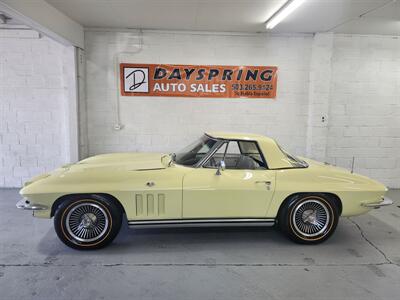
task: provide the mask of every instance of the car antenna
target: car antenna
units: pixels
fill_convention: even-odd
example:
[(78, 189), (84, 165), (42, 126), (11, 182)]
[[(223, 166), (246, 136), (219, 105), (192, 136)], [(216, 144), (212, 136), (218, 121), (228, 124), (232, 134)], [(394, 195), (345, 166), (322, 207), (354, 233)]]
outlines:
[(352, 160), (351, 173), (355, 172), (354, 171), (354, 167), (355, 157), (353, 156)]

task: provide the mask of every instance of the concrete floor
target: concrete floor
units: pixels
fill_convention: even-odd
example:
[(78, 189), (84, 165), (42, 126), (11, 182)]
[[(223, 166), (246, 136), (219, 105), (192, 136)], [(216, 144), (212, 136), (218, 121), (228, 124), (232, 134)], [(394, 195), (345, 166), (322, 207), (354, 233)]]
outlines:
[(399, 299), (400, 291), (400, 191), (390, 191), (389, 196), (396, 201), (393, 206), (374, 211), (369, 214), (349, 219), (342, 218), (335, 234), (329, 241), (317, 246), (305, 246), (292, 243), (272, 228), (257, 228), (129, 229), (125, 226), (111, 247), (96, 251), (84, 252), (69, 249), (59, 241), (53, 229), (53, 221), (33, 218), (29, 212), (17, 211), (15, 204), (19, 197), (16, 189), (0, 190), (0, 299), (191, 299), (333, 299)]

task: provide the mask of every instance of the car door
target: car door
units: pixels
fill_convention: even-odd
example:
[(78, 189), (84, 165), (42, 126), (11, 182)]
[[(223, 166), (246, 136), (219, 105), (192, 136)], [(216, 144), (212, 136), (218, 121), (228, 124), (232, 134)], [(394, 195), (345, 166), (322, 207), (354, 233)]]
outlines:
[[(265, 218), (269, 204), (272, 198), (275, 185), (275, 171), (266, 169), (268, 168), (256, 142), (250, 141), (227, 141), (200, 167), (192, 170), (185, 175), (183, 181), (183, 213), (182, 217), (185, 219), (202, 218)], [(221, 164), (221, 161), (225, 162), (225, 170), (218, 171), (217, 166)], [(253, 159), (254, 163), (250, 163)]]

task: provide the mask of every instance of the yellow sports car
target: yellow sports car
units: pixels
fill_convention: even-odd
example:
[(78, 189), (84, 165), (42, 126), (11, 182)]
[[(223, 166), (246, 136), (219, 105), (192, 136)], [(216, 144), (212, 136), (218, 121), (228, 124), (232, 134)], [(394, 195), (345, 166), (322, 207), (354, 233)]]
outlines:
[(131, 226), (190, 225), (225, 225), (230, 224), (276, 225), (295, 242), (311, 244), (322, 242), (332, 235), (338, 223), (339, 216), (352, 216), (365, 213), (371, 209), (392, 204), (391, 200), (383, 197), (388, 189), (380, 183), (347, 170), (288, 154), (272, 139), (259, 135), (212, 132), (205, 134), (197, 141), (175, 154), (135, 153), (122, 153), (99, 155), (85, 159), (75, 164), (64, 166), (48, 174), (40, 175), (25, 183), (20, 193), (24, 198), (16, 204), (18, 208), (32, 210), (34, 216), (44, 218), (54, 217), (54, 224), (57, 235), (68, 246), (79, 249), (91, 249), (103, 247), (111, 242), (120, 231), (123, 213)]

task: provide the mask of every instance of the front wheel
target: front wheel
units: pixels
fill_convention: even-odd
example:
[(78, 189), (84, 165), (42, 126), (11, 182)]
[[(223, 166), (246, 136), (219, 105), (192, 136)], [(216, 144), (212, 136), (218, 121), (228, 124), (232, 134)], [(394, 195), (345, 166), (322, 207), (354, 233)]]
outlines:
[(306, 244), (314, 244), (322, 242), (328, 239), (334, 232), (338, 223), (339, 214), (337, 205), (333, 199), (325, 195), (295, 195), (285, 203), (280, 213), (278, 222), (281, 229), (295, 242)]
[(74, 196), (62, 203), (58, 208), (55, 214), (54, 220), (54, 224), (56, 232), (61, 241), (68, 246), (77, 249), (94, 249), (101, 248), (111, 243), (118, 233), (120, 229), (122, 221), (122, 213), (118, 207), (113, 202), (102, 196), (98, 195), (92, 195), (88, 196)]

